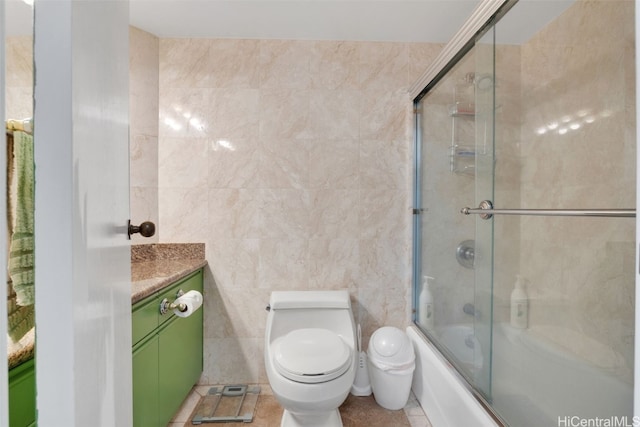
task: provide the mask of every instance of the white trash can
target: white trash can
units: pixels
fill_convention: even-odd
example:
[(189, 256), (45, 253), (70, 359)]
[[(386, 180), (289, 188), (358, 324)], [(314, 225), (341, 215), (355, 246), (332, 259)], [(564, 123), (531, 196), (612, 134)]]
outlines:
[(368, 354), (368, 363), (371, 386), (375, 400), (382, 407), (391, 410), (398, 410), (403, 408), (407, 403), (409, 397), (415, 365), (415, 352), (409, 337), (400, 329), (393, 327), (382, 327), (374, 332), (369, 341)]

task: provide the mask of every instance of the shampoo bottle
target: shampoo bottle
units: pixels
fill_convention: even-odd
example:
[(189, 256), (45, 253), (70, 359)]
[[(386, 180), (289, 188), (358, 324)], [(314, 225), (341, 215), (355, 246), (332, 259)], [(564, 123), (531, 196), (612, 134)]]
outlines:
[(423, 281), (419, 296), (418, 319), (420, 324), (426, 329), (433, 329), (434, 325), (433, 302), (433, 296), (430, 289), (430, 281), (435, 278), (428, 276), (423, 276)]
[(528, 298), (524, 286), (524, 279), (521, 275), (517, 275), (515, 285), (511, 295), (511, 310), (510, 323), (514, 328), (525, 329), (528, 327)]

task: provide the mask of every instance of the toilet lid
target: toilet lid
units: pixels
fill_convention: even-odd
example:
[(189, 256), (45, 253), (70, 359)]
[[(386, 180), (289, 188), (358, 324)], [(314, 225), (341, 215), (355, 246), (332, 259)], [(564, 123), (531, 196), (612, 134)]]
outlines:
[(338, 377), (348, 370), (351, 364), (351, 350), (341, 337), (329, 330), (318, 328), (305, 328), (292, 331), (274, 342), (274, 364), (278, 372), (285, 377), (296, 382), (311, 383), (317, 383), (329, 381)]

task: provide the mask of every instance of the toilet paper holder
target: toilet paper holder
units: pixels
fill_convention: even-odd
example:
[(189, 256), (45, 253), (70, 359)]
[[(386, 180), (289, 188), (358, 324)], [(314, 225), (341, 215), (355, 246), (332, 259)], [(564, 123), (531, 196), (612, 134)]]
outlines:
[[(187, 308), (186, 304), (182, 303), (175, 304), (175, 302), (169, 302), (168, 298), (164, 298), (160, 304), (160, 314), (163, 315), (172, 310), (177, 309), (182, 312), (186, 312)], [(184, 295), (185, 293), (181, 288), (176, 294), (176, 299)]]

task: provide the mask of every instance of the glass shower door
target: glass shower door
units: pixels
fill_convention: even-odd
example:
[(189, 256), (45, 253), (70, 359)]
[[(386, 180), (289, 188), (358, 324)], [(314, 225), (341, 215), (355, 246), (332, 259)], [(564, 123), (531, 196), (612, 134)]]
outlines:
[[(475, 41), (475, 69), (473, 82), (475, 103), (475, 151), (474, 198), (476, 206), (486, 200), (493, 200), (494, 194), (495, 148), (494, 133), (496, 107), (495, 102), (494, 29), (492, 28)], [(475, 385), (482, 393), (485, 398), (490, 401), (492, 393), (491, 373), (492, 369), (493, 313), (494, 237), (494, 223), (477, 217), (469, 223), (474, 226), (475, 241), (474, 262), (473, 266), (475, 295), (474, 302), (475, 313), (474, 318), (474, 337), (482, 346), (482, 374), (475, 378)]]
[[(477, 36), (473, 45), (417, 102), (415, 253), (416, 323), (506, 425), (521, 427), (578, 425), (631, 425), (633, 408), (635, 285), (635, 221), (622, 212), (636, 205), (636, 162), (634, 1), (625, 0), (538, 1), (519, 2)], [(586, 216), (574, 210), (608, 210), (624, 215)], [(492, 217), (480, 215), (479, 206), (489, 207), (488, 200), (497, 211)], [(473, 215), (460, 214), (465, 206)]]
[[(415, 246), (416, 323), (467, 379), (487, 399), (491, 393), (491, 326), (492, 320), (491, 289), (492, 261), (491, 239), (492, 223), (475, 222), (460, 214), (460, 208), (479, 197), (492, 197), (493, 133), (492, 57), (486, 57), (494, 48), (478, 43), (417, 103), (416, 186)], [(483, 90), (478, 90), (479, 82)]]
[[(635, 207), (636, 155), (635, 127), (634, 3), (630, 1), (585, 0), (565, 3), (564, 9), (554, 11), (556, 1), (519, 2), (494, 26), (496, 95), (494, 208), (516, 210), (521, 214), (493, 216), (494, 235), (492, 407), (512, 426), (568, 425), (589, 420), (618, 418), (619, 425), (632, 425), (635, 270), (635, 220), (625, 217), (557, 216), (566, 210), (621, 209)], [(508, 29), (522, 27), (534, 16), (547, 13), (547, 19), (513, 39)], [(529, 215), (528, 209), (555, 209), (550, 216)]]

